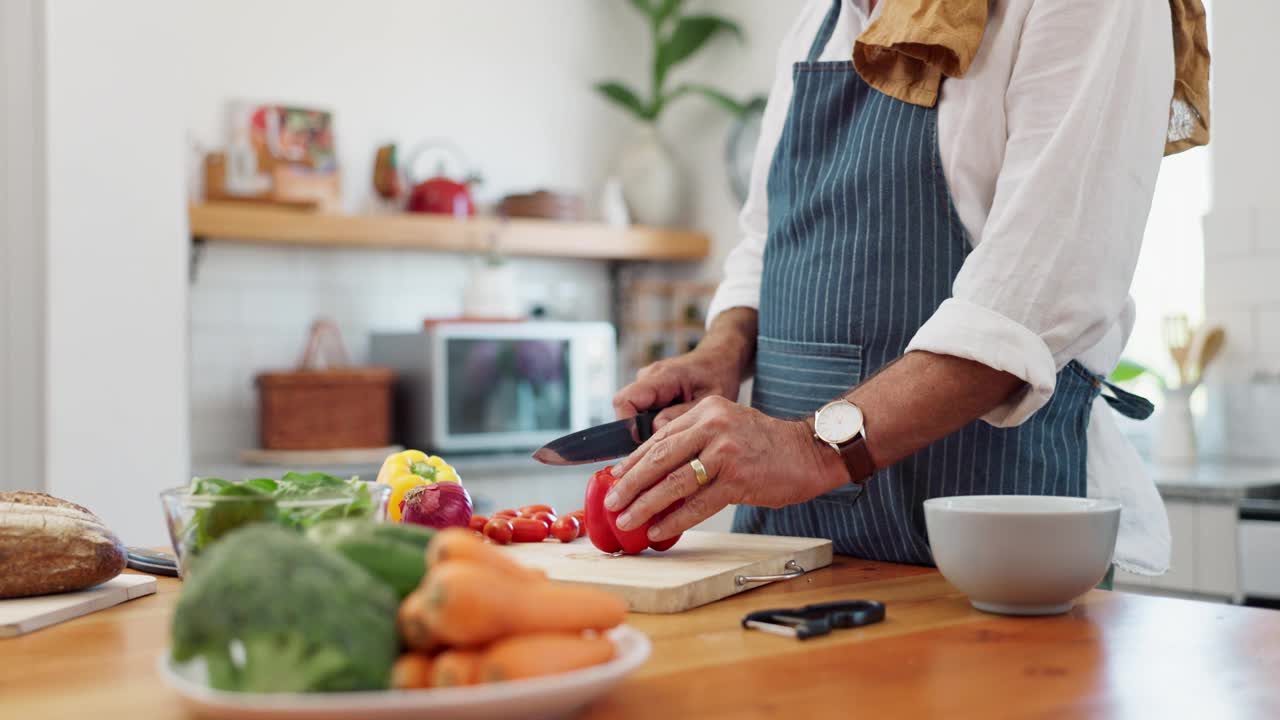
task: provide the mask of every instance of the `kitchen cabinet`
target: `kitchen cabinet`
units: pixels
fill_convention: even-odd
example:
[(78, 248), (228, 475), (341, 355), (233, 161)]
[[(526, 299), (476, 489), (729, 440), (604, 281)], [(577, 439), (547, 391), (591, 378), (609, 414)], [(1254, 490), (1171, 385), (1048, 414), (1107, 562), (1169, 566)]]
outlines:
[(1275, 599), (1280, 597), (1280, 563), (1272, 549), (1280, 547), (1280, 523), (1268, 520), (1251, 520), (1240, 521), (1240, 543), (1249, 550), (1241, 553), (1241, 576), (1245, 592), (1252, 597)]
[(1211, 596), (1235, 600), (1239, 593), (1236, 519), (1237, 509), (1235, 503), (1199, 502), (1184, 500), (1166, 500), (1172, 543), (1170, 567), (1166, 574), (1154, 578), (1121, 571), (1117, 571), (1116, 584), (1119, 589), (1149, 589), (1170, 593)]
[(1194, 591), (1201, 594), (1223, 596), (1238, 600), (1239, 589), (1237, 524), (1238, 520), (1238, 508), (1233, 504), (1201, 503), (1196, 508), (1196, 521), (1194, 573)]
[(1165, 575), (1154, 578), (1153, 586), (1164, 589), (1192, 591), (1194, 584), (1195, 538), (1195, 518), (1196, 504), (1187, 502), (1166, 502), (1172, 541), (1172, 551), (1169, 571)]

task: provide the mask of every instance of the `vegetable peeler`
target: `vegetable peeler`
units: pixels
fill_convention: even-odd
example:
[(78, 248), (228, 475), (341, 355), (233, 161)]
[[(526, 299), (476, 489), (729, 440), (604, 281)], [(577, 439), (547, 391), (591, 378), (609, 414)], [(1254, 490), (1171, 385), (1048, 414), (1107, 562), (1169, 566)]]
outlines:
[(883, 621), (886, 607), (878, 601), (854, 600), (814, 604), (798, 608), (763, 610), (750, 613), (742, 619), (742, 627), (801, 640), (828, 634), (833, 629), (859, 627)]

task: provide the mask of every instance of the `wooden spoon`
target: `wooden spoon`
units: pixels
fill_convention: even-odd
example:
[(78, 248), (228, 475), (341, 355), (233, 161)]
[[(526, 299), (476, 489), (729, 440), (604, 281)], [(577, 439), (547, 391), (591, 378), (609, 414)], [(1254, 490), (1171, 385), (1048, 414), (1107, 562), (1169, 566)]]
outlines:
[(1192, 365), (1191, 361), (1191, 352), (1194, 340), (1185, 314), (1175, 314), (1163, 318), (1163, 333), (1165, 341), (1178, 372), (1179, 386), (1185, 386), (1190, 382), (1189, 371)]
[(1197, 380), (1203, 377), (1209, 366), (1221, 351), (1225, 343), (1225, 332), (1223, 328), (1215, 326), (1202, 332), (1195, 350), (1195, 360), (1194, 365)]

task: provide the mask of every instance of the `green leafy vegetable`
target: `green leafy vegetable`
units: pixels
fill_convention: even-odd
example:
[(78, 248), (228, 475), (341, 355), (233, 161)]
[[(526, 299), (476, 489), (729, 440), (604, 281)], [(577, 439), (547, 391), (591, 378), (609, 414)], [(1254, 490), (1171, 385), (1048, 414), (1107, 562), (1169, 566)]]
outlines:
[[(256, 523), (271, 523), (302, 531), (325, 519), (371, 516), (375, 508), (373, 495), (368, 484), (355, 477), (345, 479), (324, 473), (304, 473), (288, 472), (281, 479), (257, 478), (238, 483), (218, 478), (198, 478), (193, 481), (190, 491), (195, 509), (184, 533), (187, 558), (192, 560), (220, 538), (239, 527)], [(324, 502), (338, 499), (344, 502)]]
[(269, 494), (274, 494), (279, 486), (274, 479), (266, 478), (256, 478), (245, 481), (244, 484), (258, 489)]
[(273, 525), (257, 525), (236, 530), (208, 551), (197, 574), (185, 580), (172, 621), (172, 658), (179, 663), (202, 657), (207, 663), (210, 685), (218, 690), (253, 692), (311, 692), (386, 689), (399, 642), (395, 622), (398, 599), (392, 588), (340, 553)]
[[(218, 496), (227, 500), (213, 503), (210, 507), (202, 511), (204, 516), (200, 524), (202, 544), (207, 544), (242, 526), (258, 522), (270, 522), (276, 520), (279, 513), (276, 504), (271, 498), (271, 494), (246, 483), (238, 484), (233, 483), (224, 487), (218, 492)], [(240, 502), (231, 498), (245, 498)]]

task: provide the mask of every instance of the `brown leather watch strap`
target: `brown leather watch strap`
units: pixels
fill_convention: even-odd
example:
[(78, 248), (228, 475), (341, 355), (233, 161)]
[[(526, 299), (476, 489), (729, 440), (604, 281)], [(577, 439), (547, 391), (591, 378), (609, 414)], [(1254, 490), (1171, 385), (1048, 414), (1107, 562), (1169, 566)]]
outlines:
[(864, 435), (860, 435), (840, 447), (840, 454), (850, 474), (851, 481), (856, 484), (861, 484), (869, 480), (875, 471), (875, 464), (868, 450)]

